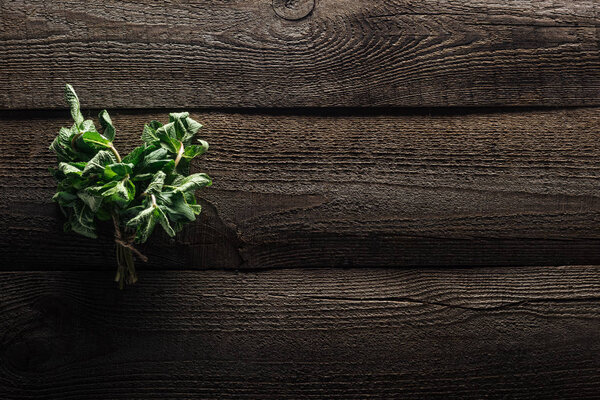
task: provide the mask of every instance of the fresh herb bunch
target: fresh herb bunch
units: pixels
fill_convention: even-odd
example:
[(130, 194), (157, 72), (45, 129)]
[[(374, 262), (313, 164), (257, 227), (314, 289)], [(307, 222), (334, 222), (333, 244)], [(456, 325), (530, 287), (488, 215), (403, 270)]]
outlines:
[(209, 186), (213, 183), (207, 174), (202, 173), (190, 174), (190, 163), (193, 158), (208, 151), (208, 143), (200, 140), (193, 144), (195, 136), (202, 125), (191, 118), (187, 112), (169, 114), (169, 122), (164, 125), (154, 120), (144, 126), (141, 139), (144, 143), (122, 158), (113, 144), (116, 131), (106, 110), (99, 112), (100, 131), (96, 128), (92, 120), (85, 120), (80, 110), (80, 102), (72, 86), (67, 84), (64, 90), (74, 123), (71, 128), (62, 127), (49, 149), (56, 153), (59, 167), (49, 169), (58, 182), (57, 192), (53, 197), (67, 219), (63, 229), (96, 239), (96, 221), (113, 221), (115, 231), (116, 255), (118, 267), (115, 279), (121, 289), (125, 282), (134, 284), (137, 280), (132, 254), (146, 262), (146, 257), (134, 248), (133, 243), (145, 243), (158, 223), (170, 237), (181, 230), (185, 223), (195, 220), (201, 209), (195, 198), (196, 189)]

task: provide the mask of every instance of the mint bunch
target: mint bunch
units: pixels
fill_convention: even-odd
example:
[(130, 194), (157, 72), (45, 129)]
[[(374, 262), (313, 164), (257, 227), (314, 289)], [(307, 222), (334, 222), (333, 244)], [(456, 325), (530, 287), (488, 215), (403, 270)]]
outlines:
[(187, 112), (169, 114), (169, 122), (164, 125), (154, 120), (144, 126), (142, 136), (143, 144), (122, 158), (113, 144), (116, 132), (107, 110), (101, 111), (98, 116), (101, 129), (97, 129), (92, 120), (85, 120), (80, 110), (79, 100), (71, 85), (66, 84), (65, 93), (74, 123), (70, 128), (62, 127), (49, 149), (56, 153), (59, 167), (49, 169), (58, 182), (57, 192), (53, 197), (67, 219), (64, 228), (90, 238), (97, 238), (96, 221), (113, 221), (115, 232), (116, 254), (118, 267), (115, 279), (122, 289), (125, 282), (134, 284), (137, 280), (133, 259), (133, 253), (141, 260), (147, 260), (132, 244), (145, 243), (158, 224), (171, 237), (183, 228), (184, 224), (195, 220), (201, 209), (195, 198), (195, 190), (213, 184), (208, 175), (202, 173), (190, 174), (190, 161), (208, 150), (208, 143), (201, 140), (194, 142), (195, 136), (202, 125), (191, 118)]

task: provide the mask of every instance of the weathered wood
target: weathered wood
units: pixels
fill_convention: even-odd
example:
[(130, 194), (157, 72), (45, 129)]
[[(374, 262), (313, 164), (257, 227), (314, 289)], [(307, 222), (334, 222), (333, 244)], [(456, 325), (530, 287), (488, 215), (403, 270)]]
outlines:
[(493, 0), (457, 1), (452, 0), (390, 1), (318, 0), (311, 13), (309, 0), (297, 1), (299, 14), (277, 1), (274, 11), (271, 0), (158, 2), (149, 0), (132, 2), (20, 0), (0, 2), (0, 108), (62, 108), (62, 88), (67, 81), (73, 84), (89, 107), (222, 107), (363, 106), (384, 105), (407, 106), (490, 105), (600, 105), (600, 67), (598, 2), (593, 0), (576, 1), (534, 0), (513, 1)]
[(34, 272), (0, 273), (0, 397), (13, 399), (66, 399), (285, 398), (561, 398), (596, 398), (600, 390), (600, 266), (401, 270), (372, 269), (271, 271), (256, 273), (213, 271), (145, 272), (140, 283), (122, 292), (115, 288), (108, 272)]
[[(152, 258), (148, 266), (161, 268), (330, 266), (551, 265), (600, 262), (600, 109), (581, 109), (392, 115), (371, 113), (328, 116), (327, 111), (303, 115), (239, 113), (209, 113), (193, 114), (206, 125), (201, 132), (212, 148), (193, 168), (208, 172), (214, 179), (214, 187), (198, 192), (205, 205), (204, 215), (171, 243), (162, 235), (141, 248)], [(62, 232), (62, 216), (51, 200), (56, 185), (46, 169), (56, 164), (47, 147), (58, 128), (67, 122), (62, 113), (3, 113), (0, 140), (0, 184), (2, 191), (0, 198), (0, 267), (5, 269), (58, 268), (114, 268), (112, 244), (109, 238), (95, 241)], [(118, 130), (116, 145), (124, 151), (138, 144), (142, 124), (151, 119), (166, 119), (163, 113), (142, 114), (117, 112), (112, 115)]]

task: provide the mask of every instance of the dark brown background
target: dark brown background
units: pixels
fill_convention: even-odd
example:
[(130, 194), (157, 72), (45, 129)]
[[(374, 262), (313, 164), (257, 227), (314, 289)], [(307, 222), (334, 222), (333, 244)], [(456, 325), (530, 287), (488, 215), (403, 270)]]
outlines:
[[(600, 398), (600, 5), (597, 1), (451, 0), (395, 1), (317, 0), (311, 13), (311, 0), (272, 1), (0, 1), (0, 399), (351, 398)], [(140, 283), (119, 292), (112, 281), (115, 267), (113, 244), (108, 236), (95, 241), (62, 232), (62, 218), (50, 199), (56, 186), (46, 169), (56, 161), (46, 148), (60, 127), (69, 123), (61, 89), (67, 81), (77, 89), (87, 118), (108, 107), (117, 128), (117, 144), (124, 153), (138, 144), (143, 124), (151, 119), (165, 120), (169, 111), (188, 110), (205, 125), (200, 134), (212, 147), (193, 167), (214, 177), (214, 186), (198, 193), (205, 208), (201, 217), (173, 241), (158, 233), (141, 249), (151, 260), (140, 268)]]

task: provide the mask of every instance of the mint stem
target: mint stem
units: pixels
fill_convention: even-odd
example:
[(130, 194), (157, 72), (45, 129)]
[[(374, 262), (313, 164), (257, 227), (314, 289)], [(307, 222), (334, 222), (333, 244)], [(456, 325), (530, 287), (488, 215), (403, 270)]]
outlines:
[(112, 151), (116, 158), (118, 163), (122, 162), (122, 160), (117, 150), (113, 145), (112, 142), (109, 147), (111, 151)]
[(182, 141), (175, 160), (175, 167), (177, 167), (183, 155), (184, 151), (184, 146)]
[[(137, 282), (137, 276), (134, 263), (132, 248), (126, 244), (129, 243), (123, 234), (119, 222), (119, 218), (117, 213), (113, 211), (112, 216), (115, 232), (116, 257), (117, 261), (117, 271), (115, 277), (115, 282), (118, 282), (120, 290), (124, 288), (125, 283), (132, 284)], [(139, 254), (143, 260), (146, 258)]]
[(117, 271), (115, 277), (115, 282), (118, 282), (120, 290), (124, 288), (125, 283), (129, 284), (133, 284), (137, 282), (137, 274), (135, 268), (132, 251), (131, 249), (117, 242), (116, 244), (117, 264)]

